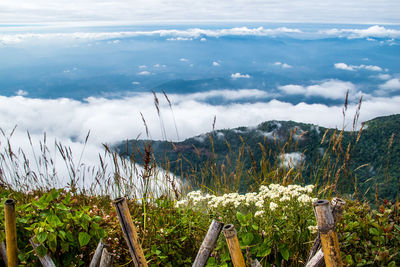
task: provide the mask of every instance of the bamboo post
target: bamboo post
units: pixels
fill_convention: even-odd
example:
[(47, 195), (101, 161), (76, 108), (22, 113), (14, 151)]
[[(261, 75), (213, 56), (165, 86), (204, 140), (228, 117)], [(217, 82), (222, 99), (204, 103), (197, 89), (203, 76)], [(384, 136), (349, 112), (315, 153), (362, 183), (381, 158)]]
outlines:
[(108, 252), (106, 248), (104, 248), (102, 252), (101, 258), (100, 262), (99, 267), (111, 267), (113, 263), (113, 256), (112, 254)]
[(102, 241), (102, 239), (100, 239), (100, 240), (94, 254), (90, 263), (89, 267), (98, 267), (100, 263), (101, 257), (102, 255), (103, 249), (105, 246), (105, 245)]
[(16, 267), (18, 263), (17, 252), (17, 243), (16, 228), (15, 205), (15, 200), (11, 199), (7, 199), (4, 206), (5, 212), (5, 221), (6, 239), (7, 255), (8, 263), (8, 267)]
[(6, 247), (5, 242), (1, 242), (0, 245), (0, 253), (4, 262), (6, 266), (8, 265), (7, 256), (7, 251)]
[[(43, 257), (38, 256), (39, 260), (41, 263), (43, 267), (56, 267), (56, 266), (49, 255), (48, 254)], [(38, 246), (40, 246), (41, 245), (34, 242), (34, 237), (33, 237), (29, 240), (37, 255), (37, 251), (36, 250)]]
[(124, 234), (124, 237), (128, 246), (133, 262), (136, 267), (143, 266), (148, 266), (145, 258), (140, 244), (138, 240), (137, 230), (133, 223), (129, 210), (127, 203), (125, 198), (121, 197), (116, 199), (113, 203), (115, 207), (121, 227)]
[(203, 267), (206, 265), (207, 261), (210, 256), (211, 253), (215, 247), (220, 233), (224, 224), (221, 222), (214, 220), (213, 220), (204, 239), (200, 248), (193, 264), (192, 267)]
[[(321, 241), (319, 233), (318, 235), (314, 242), (313, 248), (311, 249), (309, 257), (307, 261), (306, 267), (322, 267), (324, 264), (324, 258), (323, 253), (321, 247)], [(337, 224), (341, 217), (346, 203), (343, 199), (334, 197), (331, 201), (332, 213), (332, 214), (334, 218), (335, 225)]]
[(342, 266), (341, 258), (338, 238), (335, 229), (335, 224), (334, 219), (330, 205), (328, 200), (319, 200), (313, 203), (315, 214), (317, 220), (318, 228), (320, 234), (322, 246), (322, 250), (324, 255), (325, 263), (327, 267), (331, 267)]
[(223, 231), (228, 247), (234, 267), (246, 267), (245, 263), (239, 243), (237, 236), (237, 232), (233, 224), (228, 224), (223, 227)]

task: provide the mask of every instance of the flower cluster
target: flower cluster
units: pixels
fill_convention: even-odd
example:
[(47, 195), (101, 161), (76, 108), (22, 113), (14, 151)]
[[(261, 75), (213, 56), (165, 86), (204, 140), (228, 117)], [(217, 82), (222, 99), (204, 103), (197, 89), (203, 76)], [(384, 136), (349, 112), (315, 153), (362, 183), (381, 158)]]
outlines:
[(259, 193), (249, 193), (245, 194), (231, 193), (218, 196), (208, 194), (204, 195), (201, 191), (193, 191), (187, 194), (186, 198), (176, 202), (176, 207), (182, 208), (190, 206), (195, 209), (205, 209), (212, 213), (217, 213), (222, 210), (233, 210), (254, 211), (254, 217), (260, 217), (265, 216), (266, 210), (269, 213), (277, 211), (282, 211), (293, 205), (297, 207), (303, 205), (309, 205), (318, 199), (312, 197), (312, 193), (314, 189), (313, 185), (302, 186), (298, 185), (292, 185), (284, 186), (277, 184), (271, 184), (267, 186), (260, 186)]

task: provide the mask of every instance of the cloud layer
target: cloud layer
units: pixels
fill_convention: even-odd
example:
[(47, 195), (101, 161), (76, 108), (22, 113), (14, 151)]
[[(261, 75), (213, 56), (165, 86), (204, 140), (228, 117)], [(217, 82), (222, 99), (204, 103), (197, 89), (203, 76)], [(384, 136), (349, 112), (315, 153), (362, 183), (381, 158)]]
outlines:
[[(88, 41), (111, 40), (115, 44), (120, 43), (119, 39), (150, 36), (153, 37), (160, 37), (170, 41), (188, 41), (199, 40), (204, 41), (206, 36), (216, 38), (230, 36), (269, 36), (273, 37), (278, 36), (289, 35), (293, 37), (311, 37), (320, 36), (324, 37), (329, 36), (333, 36), (353, 38), (368, 38), (372, 37), (387, 38), (400, 38), (400, 30), (390, 29), (378, 25), (363, 29), (333, 29), (314, 32), (309, 31), (305, 32), (297, 28), (277, 27), (279, 28), (249, 27), (240, 27), (213, 29), (201, 28), (177, 29), (164, 29), (144, 31), (133, 31), (97, 32), (91, 31), (85, 32), (79, 31), (73, 32), (52, 32), (44, 33), (35, 32), (35, 29), (26, 30), (26, 32), (9, 33), (0, 31), (0, 45), (13, 45), (21, 43), (36, 43), (56, 41), (72, 41), (76, 42), (83, 41)], [(284, 68), (292, 68), (289, 64), (276, 61), (275, 65)], [(366, 67), (377, 67), (375, 66), (363, 66)], [(59, 31), (63, 29), (56, 29)]]
[(326, 0), (322, 2), (317, 0), (300, 1), (296, 0), (268, 1), (255, 1), (245, 0), (232, 2), (227, 0), (214, 1), (208, 0), (189, 1), (185, 0), (138, 0), (133, 2), (128, 0), (107, 0), (103, 1), (89, 0), (59, 0), (55, 1), (43, 0), (30, 1), (26, 0), (15, 1), (11, 0), (1, 0), (0, 5), (0, 23), (64, 22), (123, 21), (147, 22), (152, 21), (237, 21), (308, 22), (353, 23), (398, 23), (400, 11), (398, 0), (383, 0), (379, 1), (365, 0), (361, 3), (357, 0), (348, 0), (344, 2), (332, 0)]
[(400, 30), (394, 29), (389, 29), (382, 26), (376, 25), (370, 27), (366, 29), (337, 29), (321, 30), (320, 33), (342, 37), (346, 37), (351, 39), (358, 38), (366, 38), (370, 37), (381, 38), (399, 38), (400, 36)]

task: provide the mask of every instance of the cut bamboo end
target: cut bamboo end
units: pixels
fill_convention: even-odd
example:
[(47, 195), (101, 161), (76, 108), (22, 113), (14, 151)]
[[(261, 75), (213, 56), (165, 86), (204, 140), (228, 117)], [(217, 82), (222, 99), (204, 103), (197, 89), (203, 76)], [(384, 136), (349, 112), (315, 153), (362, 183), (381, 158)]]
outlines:
[(319, 200), (313, 203), (315, 214), (321, 239), (322, 247), (323, 252), (326, 266), (331, 267), (342, 266), (339, 244), (337, 235), (335, 231), (335, 224), (334, 219), (330, 205), (328, 200)]
[(210, 256), (211, 253), (215, 247), (219, 236), (224, 224), (221, 222), (214, 220), (213, 220), (205, 237), (199, 250), (195, 260), (192, 266), (193, 267), (203, 267), (206, 265), (207, 261)]
[(147, 264), (143, 251), (139, 242), (136, 228), (133, 223), (127, 203), (126, 199), (122, 197), (123, 198), (118, 198), (113, 201), (114, 206), (123, 232), (124, 233), (124, 237), (128, 246), (133, 262), (135, 266), (147, 266)]
[(11, 267), (16, 267), (18, 263), (17, 252), (18, 248), (17, 247), (16, 222), (15, 211), (15, 200), (11, 199), (7, 199), (4, 206), (5, 218), (6, 241), (7, 255), (8, 266)]
[(100, 240), (94, 254), (89, 266), (90, 267), (98, 267), (100, 263), (101, 258), (104, 247), (105, 249), (105, 245), (102, 241), (102, 239), (100, 239)]
[(234, 267), (246, 267), (242, 252), (240, 248), (239, 242), (237, 236), (237, 232), (233, 224), (228, 224), (223, 227), (223, 231), (228, 247)]

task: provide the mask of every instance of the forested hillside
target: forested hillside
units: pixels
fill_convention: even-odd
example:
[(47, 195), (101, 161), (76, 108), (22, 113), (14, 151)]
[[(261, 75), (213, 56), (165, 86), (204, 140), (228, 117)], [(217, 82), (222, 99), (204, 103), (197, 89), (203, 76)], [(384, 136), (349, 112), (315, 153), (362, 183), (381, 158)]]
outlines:
[[(117, 148), (120, 154), (133, 156), (139, 163), (143, 163), (144, 147), (151, 147), (158, 165), (171, 171), (185, 179), (195, 178), (205, 184), (209, 183), (212, 179), (212, 167), (209, 173), (205, 173), (203, 167), (207, 165), (216, 166), (215, 170), (236, 176), (240, 170), (241, 179), (239, 187), (241, 191), (247, 190), (252, 184), (262, 182), (274, 168), (293, 168), (296, 182), (303, 183), (317, 182), (316, 180), (338, 179), (337, 189), (342, 193), (353, 193), (357, 190), (357, 196), (371, 200), (375, 199), (376, 195), (380, 198), (395, 199), (399, 191), (400, 163), (400, 147), (399, 138), (397, 134), (400, 130), (400, 115), (381, 117), (365, 122), (361, 131), (341, 131), (337, 129), (327, 129), (320, 126), (290, 121), (267, 121), (255, 127), (241, 127), (233, 129), (217, 130), (178, 142), (143, 140), (132, 140), (119, 144)], [(254, 181), (255, 177), (259, 177), (259, 181)], [(245, 175), (249, 172), (253, 175)]]

